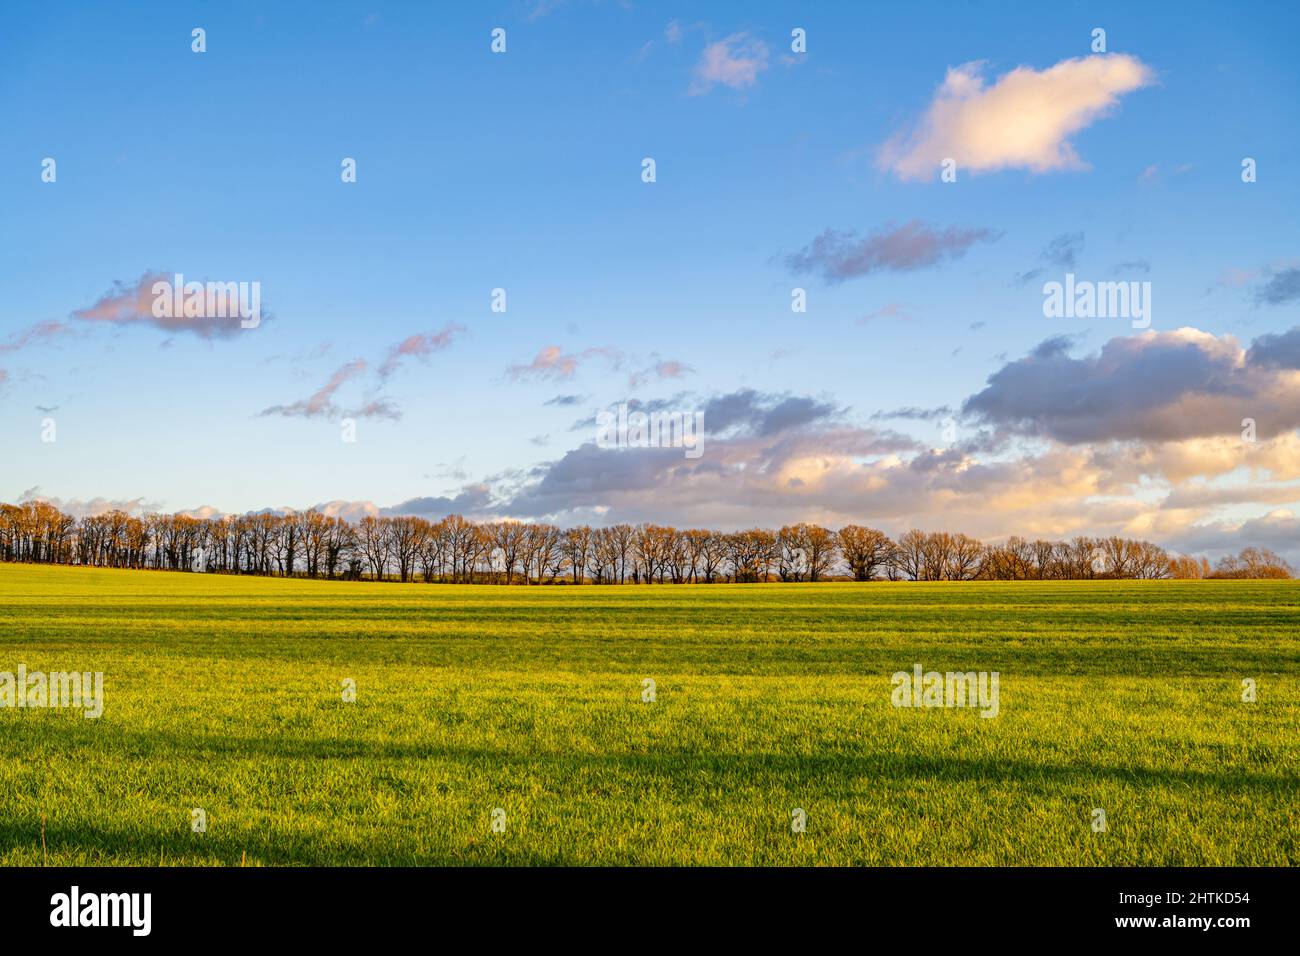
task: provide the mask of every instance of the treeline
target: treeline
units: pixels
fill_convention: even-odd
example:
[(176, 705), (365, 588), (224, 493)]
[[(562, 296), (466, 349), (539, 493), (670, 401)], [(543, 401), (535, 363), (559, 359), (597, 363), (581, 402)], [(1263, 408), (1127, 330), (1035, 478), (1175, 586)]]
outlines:
[(1206, 578), (1290, 578), (1293, 571), (1282, 558), (1267, 549), (1249, 548), (1212, 566), (1204, 559), (1171, 555), (1151, 542), (1115, 537), (1075, 537), (1068, 541), (1030, 540), (1014, 537), (1001, 544), (985, 544), (965, 534), (911, 530), (894, 539), (877, 530), (852, 524), (836, 531), (809, 523), (728, 533), (648, 524), (565, 528), (543, 523), (473, 522), (454, 514), (434, 523), (416, 516), (366, 517), (354, 523), (313, 510), (284, 514), (267, 512), (207, 519), (178, 514), (133, 516), (117, 510), (77, 519), (41, 500), (17, 505), (0, 504), (0, 556), (4, 561), (245, 574), (461, 583), (558, 584), (813, 582), (834, 579), (939, 581)]

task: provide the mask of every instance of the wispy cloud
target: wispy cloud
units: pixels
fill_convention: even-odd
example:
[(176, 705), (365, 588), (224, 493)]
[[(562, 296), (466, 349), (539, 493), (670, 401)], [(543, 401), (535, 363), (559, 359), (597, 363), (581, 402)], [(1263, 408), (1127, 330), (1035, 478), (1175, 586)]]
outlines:
[(527, 16), (527, 20), (531, 22), (544, 18), (556, 10), (561, 8), (566, 4), (567, 0), (535, 0), (530, 11)]
[(673, 379), (678, 379), (692, 373), (694, 369), (684, 363), (674, 360), (658, 360), (646, 368), (632, 373), (629, 377), (629, 386), (634, 388), (654, 379), (662, 380)]
[[(1050, 241), (1039, 254), (1039, 260), (1055, 268), (1068, 270), (1075, 268), (1078, 254), (1082, 251), (1084, 243), (1084, 232), (1061, 233)], [(1037, 267), (1016, 276), (1017, 285), (1026, 285), (1044, 274), (1044, 268)]]
[(652, 370), (659, 378), (678, 378), (694, 370), (691, 367), (677, 361), (671, 360), (664, 360), (656, 363)]
[(530, 363), (511, 365), (507, 371), (508, 376), (513, 380), (518, 381), (539, 378), (548, 378), (563, 379), (572, 377), (581, 360), (577, 355), (565, 353), (559, 345), (550, 345), (542, 348)]
[(843, 232), (828, 228), (800, 251), (786, 257), (786, 265), (793, 273), (820, 273), (826, 281), (835, 283), (880, 271), (903, 272), (934, 266), (945, 260), (960, 258), (975, 243), (996, 241), (1001, 234), (986, 228), (967, 229), (956, 226), (938, 230), (914, 220), (898, 227), (888, 225), (861, 239), (855, 232)]
[(856, 324), (863, 325), (876, 320), (885, 319), (892, 319), (909, 320), (911, 317), (900, 303), (891, 302), (872, 312), (866, 314), (856, 320)]
[(0, 344), (0, 353), (14, 352), (32, 345), (55, 338), (70, 331), (70, 327), (65, 323), (52, 320), (37, 323), (17, 332), (11, 333), (6, 342)]
[(769, 67), (769, 51), (767, 45), (747, 32), (739, 32), (707, 45), (695, 67), (689, 93), (694, 96), (706, 94), (716, 85), (720, 84), (735, 90), (743, 90), (756, 84), (759, 75)]
[[(1160, 165), (1152, 164), (1145, 167), (1139, 177), (1139, 183), (1146, 185), (1154, 185), (1161, 181), (1163, 174)], [(1169, 175), (1176, 176), (1181, 176), (1189, 172), (1195, 167), (1191, 164), (1180, 164), (1169, 171)]]
[(400, 419), (400, 411), (386, 400), (372, 400), (354, 409), (345, 409), (334, 403), (334, 396), (345, 384), (363, 375), (369, 366), (364, 359), (357, 359), (336, 370), (323, 386), (306, 398), (287, 405), (277, 405), (266, 408), (259, 415), (263, 417), (277, 415), (285, 417), (321, 418), (331, 419), (347, 417)]
[(408, 358), (425, 358), (433, 353), (447, 349), (454, 341), (457, 336), (466, 332), (465, 327), (452, 322), (437, 332), (413, 334), (391, 348), (387, 356), (378, 369), (378, 374), (381, 380), (387, 379)]
[(1116, 264), (1112, 271), (1114, 274), (1133, 273), (1137, 272), (1144, 273), (1149, 273), (1151, 269), (1149, 261), (1142, 259), (1130, 260)]
[(513, 381), (546, 380), (562, 380), (571, 378), (582, 363), (594, 358), (604, 359), (613, 368), (620, 368), (623, 358), (621, 351), (608, 347), (592, 347), (577, 353), (566, 353), (559, 345), (548, 345), (541, 349), (530, 363), (511, 365), (505, 374)]
[(914, 406), (906, 406), (888, 410), (882, 410), (874, 413), (870, 416), (871, 420), (881, 420), (894, 419), (918, 421), (929, 421), (953, 414), (950, 406), (942, 406), (935, 408), (925, 408)]
[(576, 394), (559, 394), (543, 403), (546, 406), (552, 406), (565, 407), (577, 405), (583, 400), (583, 396)]

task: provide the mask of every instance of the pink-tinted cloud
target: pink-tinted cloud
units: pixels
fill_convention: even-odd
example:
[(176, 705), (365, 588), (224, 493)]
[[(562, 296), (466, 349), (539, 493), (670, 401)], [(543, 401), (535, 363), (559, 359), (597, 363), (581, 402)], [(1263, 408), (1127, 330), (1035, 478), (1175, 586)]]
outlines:
[(859, 325), (863, 325), (873, 320), (882, 319), (893, 319), (908, 320), (912, 317), (907, 313), (901, 304), (896, 302), (891, 302), (874, 311), (864, 315), (855, 322)]
[(23, 330), (11, 334), (5, 343), (0, 343), (0, 353), (17, 351), (28, 346), (49, 340), (70, 331), (70, 327), (66, 323), (53, 320), (48, 320), (33, 325)]
[(334, 403), (334, 395), (348, 382), (362, 375), (368, 367), (364, 359), (357, 359), (336, 370), (322, 387), (307, 398), (289, 404), (268, 407), (260, 413), (262, 417), (276, 415), (287, 417), (320, 418), (400, 418), (400, 411), (389, 402), (382, 400), (373, 400), (355, 409), (349, 410)]
[(556, 345), (542, 347), (531, 363), (524, 365), (515, 364), (507, 371), (511, 378), (518, 380), (534, 377), (570, 378), (577, 369), (579, 359), (575, 355), (564, 353), (561, 347)]
[(612, 368), (619, 368), (623, 359), (622, 353), (610, 347), (595, 347), (586, 349), (579, 353), (566, 353), (559, 345), (550, 345), (542, 348), (530, 363), (512, 365), (507, 370), (507, 375), (514, 381), (545, 380), (562, 380), (571, 378), (583, 362), (593, 358), (601, 358), (607, 361)]
[(752, 86), (757, 82), (758, 75), (768, 68), (769, 52), (766, 44), (746, 32), (740, 32), (710, 44), (706, 47), (694, 70), (690, 95), (701, 95), (710, 91), (715, 85), (720, 84), (739, 91)]
[(387, 379), (401, 364), (406, 358), (424, 358), (436, 352), (444, 350), (452, 344), (457, 336), (466, 332), (465, 327), (452, 322), (439, 331), (427, 333), (418, 333), (410, 336), (391, 348), (385, 360), (379, 368), (378, 372), (380, 379)]
[(666, 380), (671, 379), (679, 379), (695, 371), (692, 367), (676, 360), (657, 360), (648, 368), (633, 372), (629, 377), (629, 386), (635, 388), (652, 379)]
[[(157, 316), (155, 305), (161, 295), (175, 296), (173, 292), (155, 292), (155, 287), (165, 283), (170, 288), (175, 279), (175, 275), (159, 272), (148, 272), (133, 284), (115, 281), (111, 289), (105, 293), (90, 307), (74, 311), (71, 318), (82, 321), (126, 325), (151, 325), (169, 332), (187, 332), (203, 338), (227, 337), (241, 331), (241, 319), (237, 312), (239, 301), (237, 294), (231, 302), (237, 314), (218, 315), (214, 313), (191, 316), (173, 314)], [(270, 316), (259, 308), (258, 323)], [(214, 286), (236, 285), (233, 283), (209, 283)]]

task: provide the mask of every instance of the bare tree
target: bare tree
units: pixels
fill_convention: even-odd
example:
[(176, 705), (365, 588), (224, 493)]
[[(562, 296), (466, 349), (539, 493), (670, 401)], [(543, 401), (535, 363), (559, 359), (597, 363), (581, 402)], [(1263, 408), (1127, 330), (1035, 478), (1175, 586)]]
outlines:
[(592, 543), (592, 529), (588, 526), (584, 525), (576, 528), (567, 529), (564, 533), (562, 544), (574, 585), (582, 584), (585, 579), (588, 558)]
[(840, 530), (837, 535), (840, 550), (849, 569), (856, 581), (870, 581), (894, 559), (895, 545), (883, 532), (857, 525), (848, 525)]
[(391, 538), (387, 523), (373, 515), (366, 515), (358, 524), (358, 543), (361, 554), (370, 567), (372, 576), (377, 580), (382, 580), (387, 570), (391, 549)]
[(420, 518), (412, 516), (400, 516), (386, 519), (391, 554), (397, 563), (400, 582), (405, 583), (413, 576), (415, 565), (428, 533), (428, 523)]
[(1117, 537), (1027, 541), (1017, 536), (987, 546), (964, 533), (907, 531), (894, 543), (883, 532), (851, 524), (836, 532), (808, 522), (786, 525), (778, 531), (756, 528), (729, 533), (652, 524), (562, 529), (550, 524), (507, 521), (479, 525), (455, 514), (433, 523), (417, 516), (365, 517), (355, 524), (314, 510), (281, 514), (271, 511), (206, 518), (183, 514), (136, 516), (114, 509), (76, 519), (40, 500), (15, 505), (0, 503), (0, 560), (142, 569), (191, 570), (202, 553), (206, 571), (272, 574), (360, 578), (364, 564), (374, 580), (383, 580), (395, 563), (398, 579), (408, 583), (420, 572), (426, 582), (514, 581), (517, 569), (528, 583), (553, 584), (567, 573), (574, 584), (718, 582), (763, 582), (775, 575), (785, 582), (822, 581), (834, 574), (839, 554), (854, 580), (916, 580), (1247, 577), (1288, 579), (1295, 572), (1274, 552), (1253, 546), (1223, 558), (1211, 571), (1207, 558), (1185, 555), (1174, 558), (1153, 542)]
[(927, 537), (924, 532), (913, 529), (903, 534), (898, 540), (893, 563), (900, 573), (910, 580), (920, 580), (925, 571)]
[[(522, 523), (511, 521), (495, 522), (487, 528), (489, 539), (505, 573), (507, 586), (512, 584), (514, 571), (519, 562), (522, 549), (526, 541), (526, 529)], [(527, 568), (525, 568), (525, 577), (527, 577)]]

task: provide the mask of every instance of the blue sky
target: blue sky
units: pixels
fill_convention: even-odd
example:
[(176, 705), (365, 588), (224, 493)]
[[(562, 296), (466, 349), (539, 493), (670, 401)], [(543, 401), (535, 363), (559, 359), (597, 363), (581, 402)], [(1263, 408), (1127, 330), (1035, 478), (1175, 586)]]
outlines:
[[(1202, 364), (1233, 368), (1227, 336), (1241, 347), (1300, 325), (1288, 278), (1297, 263), (1297, 10), (1285, 4), (1132, 9), (1132, 5), (575, 3), (6, 4), (0, 12), (0, 254), (6, 264), (0, 336), (0, 501), (40, 495), (81, 510), (108, 505), (229, 511), (335, 503), (338, 510), (461, 507), (475, 513), (564, 520), (670, 520), (723, 526), (807, 519), (954, 528), (983, 535), (1126, 531), (1199, 551), (1227, 547), (1249, 532), (1278, 547), (1296, 528), (1295, 370), (1283, 363), (1220, 390)], [(989, 90), (1019, 66), (1040, 72), (1091, 53), (1093, 27), (1106, 29), (1108, 62), (1127, 57), (1143, 78), (1062, 137), (1079, 159), (1068, 168), (958, 168), (957, 182), (909, 179), (882, 161), (882, 147), (922, 124), (950, 70), (969, 64)], [(1073, 337), (1052, 360), (1106, 388), (1103, 345), (1137, 335), (1126, 319), (1045, 319), (1041, 283), (1068, 271), (1087, 279), (1151, 281), (1153, 336), (1107, 394), (1182, 368), (1191, 377), (1133, 401), (1203, 420), (1189, 393), (1228, 396), (1215, 429), (1100, 426), (1081, 444), (1046, 419), (1083, 394), (1018, 396), (1045, 409), (1034, 425), (961, 408), (995, 376), (1059, 334)], [(258, 328), (210, 338), (148, 322), (78, 319), (119, 284), (178, 271), (193, 279), (260, 281), (267, 318)], [(594, 454), (592, 429), (574, 424), (623, 399), (716, 411), (739, 394), (755, 412), (712, 439), (696, 471), (651, 449)], [(905, 224), (981, 234), (922, 267), (879, 267), (835, 281), (789, 264), (828, 229), (886, 243)], [(262, 414), (306, 399), (357, 359), (366, 365), (330, 395), (336, 415)], [(450, 329), (448, 347), (377, 372), (398, 342)], [(1011, 103), (1010, 124), (1059, 107), (1060, 89)], [(375, 401), (401, 417), (358, 417), (356, 443), (341, 442), (339, 417)], [(762, 432), (757, 415), (807, 402), (788, 431)], [(1262, 444), (1242, 451), (1236, 421), (1258, 406)], [(940, 412), (956, 417), (959, 437), (941, 462)], [(1231, 469), (1205, 443), (1229, 437), (1244, 458)], [(522, 373), (548, 347), (576, 364)], [(872, 417), (901, 407), (931, 410), (926, 419)], [(794, 286), (807, 288), (808, 312), (790, 311)], [(356, 158), (357, 183), (340, 182), (342, 158)], [(1242, 157), (1257, 159), (1258, 181), (1241, 182)], [(807, 53), (790, 51), (794, 27), (807, 30)], [(57, 181), (41, 182), (42, 158), (57, 160)], [(641, 182), (642, 157), (655, 158), (657, 181)], [(192, 28), (206, 29), (207, 52), (191, 51)], [(506, 29), (507, 52), (490, 52), (495, 27)], [(489, 308), (496, 287), (508, 293), (504, 315)], [(1170, 507), (1170, 496), (1196, 493), (1196, 507)], [(57, 440), (41, 441), (44, 419), (55, 419)]]

